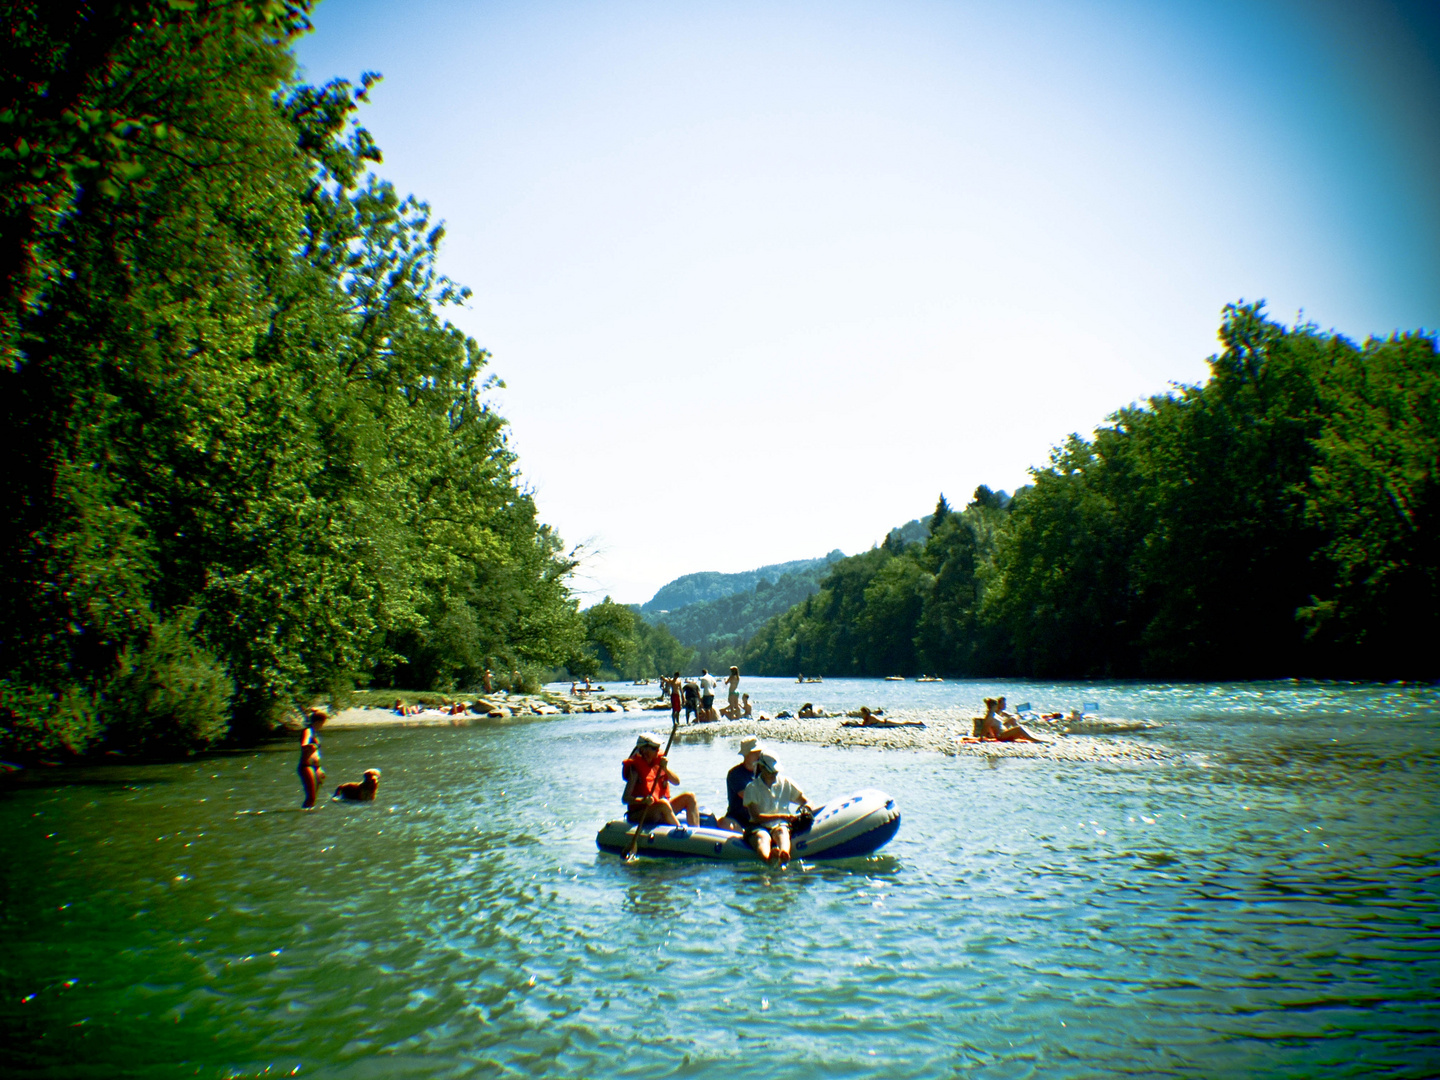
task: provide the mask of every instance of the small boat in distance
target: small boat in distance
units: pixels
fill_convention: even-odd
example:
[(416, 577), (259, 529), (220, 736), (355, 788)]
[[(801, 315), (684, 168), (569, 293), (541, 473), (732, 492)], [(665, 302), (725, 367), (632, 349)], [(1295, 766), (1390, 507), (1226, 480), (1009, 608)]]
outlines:
[(905, 678), (901, 676), (889, 676), (884, 678), (884, 681), (896, 681), (901, 682), (905, 681)]
[(923, 675), (914, 680), (918, 683), (935, 683), (944, 682), (943, 678), (936, 676), (923, 676)]
[(823, 676), (818, 676), (806, 677), (802, 674), (797, 676), (796, 683), (823, 683)]

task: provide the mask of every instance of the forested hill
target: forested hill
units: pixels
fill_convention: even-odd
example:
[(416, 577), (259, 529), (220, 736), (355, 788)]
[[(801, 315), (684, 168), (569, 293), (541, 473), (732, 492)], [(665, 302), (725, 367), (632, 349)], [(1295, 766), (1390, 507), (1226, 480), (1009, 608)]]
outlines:
[(0, 106), (0, 418), (12, 446), (0, 482), (0, 754), (48, 758), (95, 749), (188, 751), (235, 734), (262, 732), (316, 700), (334, 701), (357, 683), (422, 689), (475, 685), (487, 667), (522, 680), (558, 663), (591, 663), (561, 541), (538, 518), (489, 397), (488, 355), (444, 314), (469, 294), (436, 269), (442, 230), (426, 205), (373, 174), (381, 152), (353, 117), (374, 77), (316, 87), (294, 82), (293, 40), (308, 29), (309, 0), (240, 5), (217, 0), (137, 0), (94, 14), (86, 4), (10, 4)]
[(834, 562), (819, 559), (801, 571), (783, 574), (774, 582), (761, 578), (751, 590), (689, 605), (675, 611), (648, 617), (657, 625), (668, 629), (681, 643), (698, 650), (698, 663), (713, 670), (736, 663), (740, 648), (768, 619), (788, 610), (818, 590), (820, 582)]
[(653, 621), (655, 616), (664, 611), (673, 613), (686, 606), (752, 591), (763, 581), (773, 585), (785, 574), (803, 574), (844, 558), (844, 553), (837, 549), (822, 558), (806, 559), (765, 566), (749, 571), (727, 574), (716, 572), (700, 572), (684, 575), (661, 587), (651, 600), (640, 606), (639, 610)]
[(1009, 501), (981, 487), (963, 511), (953, 513), (942, 497), (925, 543), (907, 544), (898, 538), (832, 566), (817, 593), (764, 625), (744, 647), (739, 664), (749, 673), (1021, 675), (1048, 678), (1255, 679), (1293, 676), (1435, 680), (1440, 674), (1440, 555), (1440, 355), (1434, 335), (1416, 331), (1357, 344), (1310, 326), (1287, 327), (1266, 318), (1259, 304), (1227, 307), (1209, 380), (1119, 411), (1088, 440), (1073, 434)]

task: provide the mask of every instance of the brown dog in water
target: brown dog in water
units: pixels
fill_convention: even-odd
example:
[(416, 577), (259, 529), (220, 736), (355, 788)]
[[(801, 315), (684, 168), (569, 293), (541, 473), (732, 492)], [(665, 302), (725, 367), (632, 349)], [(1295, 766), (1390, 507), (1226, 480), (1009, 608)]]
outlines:
[(376, 769), (369, 769), (364, 772), (362, 781), (342, 784), (335, 789), (335, 798), (351, 801), (374, 801), (380, 777), (380, 771)]

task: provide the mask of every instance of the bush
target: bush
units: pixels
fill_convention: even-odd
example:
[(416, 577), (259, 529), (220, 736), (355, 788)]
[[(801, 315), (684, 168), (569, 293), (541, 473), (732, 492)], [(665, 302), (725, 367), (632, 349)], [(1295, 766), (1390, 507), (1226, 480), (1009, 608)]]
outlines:
[(212, 654), (197, 644), (188, 634), (189, 621), (183, 619), (161, 624), (137, 655), (123, 655), (119, 672), (105, 698), (106, 742), (127, 752), (193, 750), (209, 746), (223, 739), (229, 731), (229, 706), (236, 687)]
[(53, 755), (79, 756), (100, 736), (101, 722), (95, 697), (76, 687), (70, 687), (58, 693), (22, 682), (0, 679), (0, 752), (7, 756), (32, 758)]

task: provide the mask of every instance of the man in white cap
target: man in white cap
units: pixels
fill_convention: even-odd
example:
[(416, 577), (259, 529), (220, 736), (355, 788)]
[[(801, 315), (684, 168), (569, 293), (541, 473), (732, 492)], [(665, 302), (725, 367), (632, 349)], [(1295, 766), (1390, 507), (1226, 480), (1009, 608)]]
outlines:
[(743, 761), (727, 772), (727, 813), (718, 821), (719, 827), (736, 832), (745, 832), (751, 816), (743, 801), (743, 793), (748, 784), (754, 779), (756, 763), (764, 751), (756, 737), (747, 737), (741, 740), (739, 750)]
[(686, 814), (687, 822), (692, 828), (698, 825), (698, 804), (693, 793), (682, 792), (671, 797), (669, 783), (679, 783), (679, 778), (668, 766), (667, 758), (661, 754), (659, 738), (651, 732), (642, 732), (637, 737), (635, 748), (622, 766), (622, 774), (626, 783), (623, 800), (627, 808), (627, 820), (638, 825), (648, 822), (660, 822), (674, 826), (679, 824), (675, 811), (680, 810)]
[(745, 789), (742, 801), (750, 816), (749, 829), (745, 837), (762, 860), (773, 866), (785, 865), (790, 859), (790, 830), (798, 815), (790, 814), (789, 807), (793, 804), (809, 810), (809, 803), (802, 791), (790, 780), (779, 775), (778, 762), (773, 756), (762, 752), (756, 762), (756, 777)]

